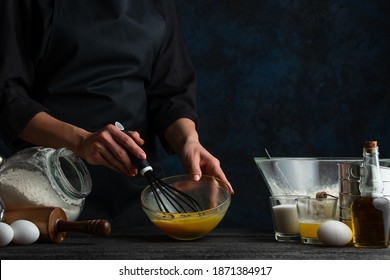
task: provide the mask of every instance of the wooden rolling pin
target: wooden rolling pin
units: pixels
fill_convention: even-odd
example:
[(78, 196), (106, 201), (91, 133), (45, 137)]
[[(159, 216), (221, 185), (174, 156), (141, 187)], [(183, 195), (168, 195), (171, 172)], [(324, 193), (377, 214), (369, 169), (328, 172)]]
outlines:
[(17, 220), (28, 220), (34, 223), (38, 228), (40, 232), (39, 240), (47, 242), (60, 243), (63, 241), (68, 231), (74, 231), (97, 235), (109, 235), (111, 231), (111, 224), (106, 220), (96, 220), (78, 221), (72, 222), (68, 221), (65, 213), (61, 208), (37, 206), (25, 206), (21, 205), (19, 206), (7, 206), (4, 216), (4, 223), (10, 224)]

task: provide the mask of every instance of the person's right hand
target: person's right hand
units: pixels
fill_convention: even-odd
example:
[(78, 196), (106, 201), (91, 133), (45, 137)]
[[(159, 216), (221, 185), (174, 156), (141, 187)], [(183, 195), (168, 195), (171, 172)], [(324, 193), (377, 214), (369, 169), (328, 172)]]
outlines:
[(140, 146), (145, 142), (136, 131), (129, 131), (130, 137), (111, 124), (106, 126), (99, 131), (94, 133), (89, 132), (81, 128), (57, 119), (45, 112), (39, 112), (32, 118), (18, 136), (25, 141), (34, 145), (56, 148), (60, 148), (64, 147), (74, 152), (90, 164), (97, 165), (102, 165), (127, 175), (134, 176), (137, 174), (137, 168), (132, 164), (127, 152), (130, 152), (140, 159), (146, 159), (146, 154)]
[(130, 137), (111, 124), (109, 124), (96, 133), (87, 133), (77, 149), (76, 153), (90, 164), (95, 165), (102, 165), (121, 173), (131, 176), (137, 175), (138, 171), (134, 164), (131, 161), (127, 153), (130, 152), (140, 159), (146, 159), (146, 154), (140, 146), (143, 146), (144, 141), (136, 131), (129, 131)]

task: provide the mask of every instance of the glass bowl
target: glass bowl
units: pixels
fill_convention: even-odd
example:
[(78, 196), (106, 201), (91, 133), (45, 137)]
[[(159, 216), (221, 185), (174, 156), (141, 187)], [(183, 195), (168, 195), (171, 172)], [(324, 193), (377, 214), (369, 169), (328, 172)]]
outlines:
[(222, 181), (213, 177), (203, 175), (199, 181), (193, 181), (188, 175), (180, 175), (169, 177), (162, 180), (194, 198), (201, 206), (203, 210), (198, 212), (180, 213), (173, 211), (170, 213), (160, 211), (150, 186), (146, 187), (141, 194), (141, 202), (144, 211), (152, 223), (163, 232), (174, 239), (183, 240), (192, 240), (200, 238), (206, 235), (214, 229), (222, 220), (230, 205), (231, 197), (229, 187)]
[[(345, 166), (359, 166), (362, 162), (362, 158), (339, 158), (333, 157), (311, 158), (295, 158), (291, 157), (277, 158), (268, 158), (256, 157), (254, 160), (270, 192), (273, 196), (280, 195), (307, 195), (311, 197), (315, 197), (316, 193), (320, 191), (324, 191), (335, 196), (339, 196), (340, 188), (340, 180), (359, 180), (359, 177), (355, 177), (347, 178), (344, 174), (340, 174), (339, 166), (342, 164)], [(390, 159), (380, 159), (381, 170), (384, 183), (384, 194), (390, 191), (389, 181), (390, 169)]]

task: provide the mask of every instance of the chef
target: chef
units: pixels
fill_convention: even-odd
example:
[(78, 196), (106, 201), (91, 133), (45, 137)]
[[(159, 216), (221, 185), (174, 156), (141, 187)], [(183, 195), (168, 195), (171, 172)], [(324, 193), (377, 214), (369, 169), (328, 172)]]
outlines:
[[(195, 74), (179, 33), (174, 0), (169, 0), (82, 0), (1, 0), (0, 8), (0, 136), (10, 149), (17, 150), (33, 145), (46, 146), (56, 148), (65, 147), (73, 151), (87, 162), (93, 181), (93, 188), (80, 218), (86, 219), (97, 216), (110, 219), (113, 224), (124, 225), (141, 223), (147, 219), (140, 213), (139, 194), (147, 183), (127, 156), (126, 149), (142, 160), (147, 158), (159, 176), (163, 175), (158, 156), (158, 140), (167, 151), (178, 155), (185, 169), (194, 180), (198, 180), (204, 174), (212, 175), (228, 182), (218, 160), (200, 144), (197, 131), (198, 117), (195, 107)], [(129, 132), (131, 137), (121, 132), (112, 124), (116, 121), (120, 121)]]

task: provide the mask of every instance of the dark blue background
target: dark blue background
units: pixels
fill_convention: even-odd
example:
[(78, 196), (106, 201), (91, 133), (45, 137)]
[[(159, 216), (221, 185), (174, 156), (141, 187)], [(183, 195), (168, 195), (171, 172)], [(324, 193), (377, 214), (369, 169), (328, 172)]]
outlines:
[[(201, 119), (200, 136), (203, 144), (220, 159), (223, 167), (236, 192), (231, 206), (223, 224), (247, 227), (272, 228), (267, 197), (269, 193), (253, 160), (254, 156), (265, 156), (264, 148), (268, 149), (272, 156), (361, 156), (363, 141), (371, 139), (379, 140), (381, 157), (390, 157), (390, 11), (389, 0), (333, 0), (323, 1), (301, 0), (202, 0), (192, 1), (177, 1), (179, 19), (183, 35), (198, 74), (198, 107)], [(176, 173), (174, 160), (169, 158), (167, 162)]]
[[(388, 0), (331, 0), (323, 1), (301, 0), (243, 0), (177, 0), (177, 7), (182, 33), (198, 75), (198, 108), (201, 119), (199, 130), (201, 140), (206, 148), (219, 158), (224, 169), (236, 192), (230, 209), (221, 226), (235, 226), (268, 229), (272, 227), (268, 202), (268, 190), (253, 160), (254, 156), (265, 156), (265, 147), (274, 156), (360, 156), (364, 140), (375, 139), (379, 141), (381, 157), (390, 157), (389, 107), (390, 103), (390, 9)], [(168, 175), (184, 173), (176, 157), (170, 156), (164, 159)]]

